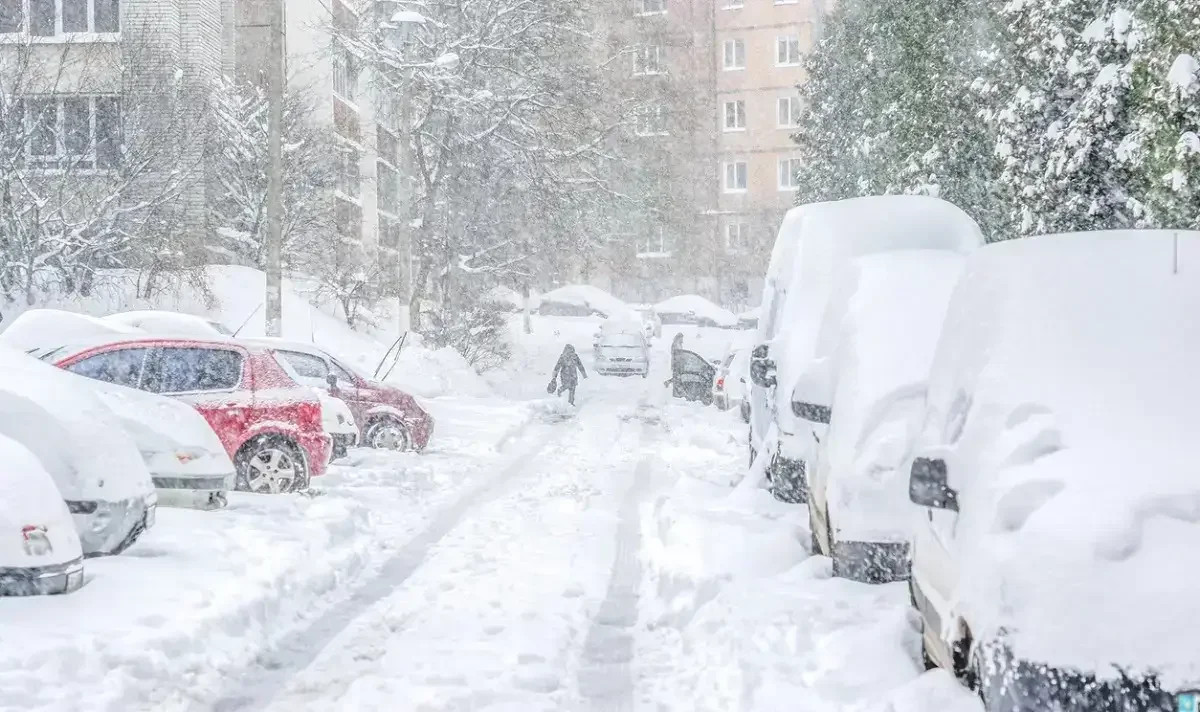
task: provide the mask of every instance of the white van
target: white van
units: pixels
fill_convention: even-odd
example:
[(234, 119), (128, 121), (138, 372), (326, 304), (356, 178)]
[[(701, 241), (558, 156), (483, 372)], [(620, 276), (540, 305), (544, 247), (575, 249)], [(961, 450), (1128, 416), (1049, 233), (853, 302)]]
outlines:
[(764, 451), (771, 459), (766, 471), (776, 497), (787, 502), (807, 501), (805, 462), (815, 441), (810, 427), (804, 425), (791, 406), (797, 384), (827, 388), (829, 375), (813, 370), (822, 318), (830, 292), (834, 289), (834, 274), (851, 260), (868, 254), (907, 249), (939, 250), (965, 254), (981, 246), (984, 240), (976, 222), (956, 207), (935, 197), (906, 196), (875, 196), (801, 206), (789, 211), (780, 227), (765, 280), (762, 308), (755, 345), (751, 355), (751, 458)]
[(815, 550), (832, 558), (834, 575), (869, 583), (883, 583), (908, 578), (908, 547), (914, 514), (908, 498), (908, 470), (903, 467), (908, 435), (921, 411), (929, 371), (948, 301), (967, 258), (949, 251), (904, 250), (869, 255), (851, 261), (835, 278), (837, 284), (824, 317), (827, 344), (819, 344), (819, 358), (829, 359), (830, 389), (828, 394), (805, 393), (805, 402), (793, 402), (793, 412), (828, 427), (816, 446), (813, 464), (808, 470), (810, 524)]
[(991, 245), (972, 255), (954, 293), (936, 350), (920, 423), (910, 444), (910, 498), (920, 507), (912, 543), (912, 598), (923, 625), (922, 647), (927, 660), (977, 683), (986, 710), (1193, 710), (1200, 681), (1200, 609), (1195, 578), (1200, 570), (1200, 440), (1197, 436), (1200, 369), (1200, 232), (1127, 231), (1035, 237)]

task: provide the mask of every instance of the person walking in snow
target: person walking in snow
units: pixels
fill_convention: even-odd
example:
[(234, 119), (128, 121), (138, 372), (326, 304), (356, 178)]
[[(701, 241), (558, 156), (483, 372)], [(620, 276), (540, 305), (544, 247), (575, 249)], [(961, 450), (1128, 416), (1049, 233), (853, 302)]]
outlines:
[(564, 391), (568, 392), (569, 404), (574, 405), (575, 392), (578, 381), (578, 373), (587, 378), (586, 372), (573, 346), (569, 344), (566, 345), (557, 362), (552, 376), (551, 385), (557, 380), (558, 384), (555, 395), (561, 395)]
[(677, 369), (678, 360), (675, 353), (683, 348), (683, 336), (682, 332), (678, 332), (673, 339), (671, 345), (671, 377), (664, 382), (664, 387), (671, 386), (678, 376)]

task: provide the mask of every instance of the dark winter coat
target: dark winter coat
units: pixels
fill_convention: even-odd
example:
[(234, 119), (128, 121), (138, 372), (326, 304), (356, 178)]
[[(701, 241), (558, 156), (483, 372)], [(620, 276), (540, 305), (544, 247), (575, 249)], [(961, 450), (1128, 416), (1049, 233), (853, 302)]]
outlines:
[(554, 377), (559, 379), (560, 384), (567, 388), (575, 386), (578, 382), (577, 372), (586, 378), (586, 373), (578, 356), (572, 347), (568, 346), (564, 349), (557, 362), (554, 371)]

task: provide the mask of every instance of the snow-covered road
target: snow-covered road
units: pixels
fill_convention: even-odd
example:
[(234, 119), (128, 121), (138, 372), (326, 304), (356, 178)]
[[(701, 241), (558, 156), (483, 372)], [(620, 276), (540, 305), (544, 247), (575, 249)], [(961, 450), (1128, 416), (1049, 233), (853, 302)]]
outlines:
[(659, 372), (644, 380), (591, 378), (582, 384), (577, 410), (544, 395), (544, 369), (553, 359), (556, 343), (520, 353), (504, 397), (440, 396), (429, 401), (439, 426), (430, 450), (419, 455), (356, 450), (319, 483), (321, 496), (237, 497), (225, 512), (162, 511), (159, 525), (126, 556), (89, 562), (89, 584), (71, 597), (0, 601), (0, 710), (168, 710), (242, 712), (306, 710), (725, 711), (975, 712), (974, 700), (943, 674), (920, 675), (905, 586), (868, 587), (830, 578), (828, 560), (807, 557), (804, 512), (777, 502), (745, 478), (744, 427), (735, 413), (669, 400)]

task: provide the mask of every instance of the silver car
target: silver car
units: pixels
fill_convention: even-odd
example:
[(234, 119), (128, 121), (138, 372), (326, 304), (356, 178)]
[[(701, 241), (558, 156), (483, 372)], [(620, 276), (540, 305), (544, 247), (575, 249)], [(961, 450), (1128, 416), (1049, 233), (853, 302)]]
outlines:
[(649, 370), (649, 353), (645, 337), (638, 331), (622, 331), (614, 333), (603, 333), (599, 336), (595, 349), (595, 371), (602, 375), (632, 376), (637, 375), (647, 377)]

